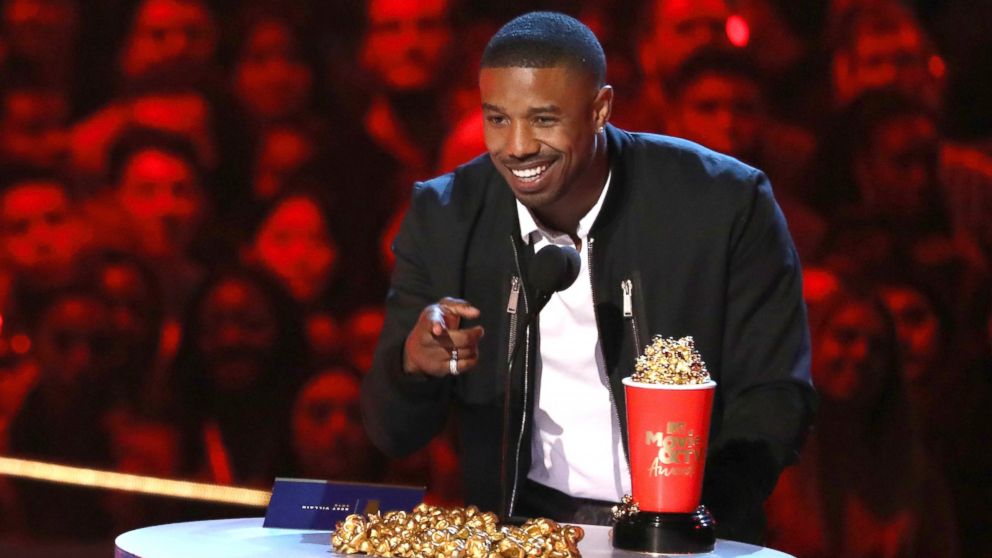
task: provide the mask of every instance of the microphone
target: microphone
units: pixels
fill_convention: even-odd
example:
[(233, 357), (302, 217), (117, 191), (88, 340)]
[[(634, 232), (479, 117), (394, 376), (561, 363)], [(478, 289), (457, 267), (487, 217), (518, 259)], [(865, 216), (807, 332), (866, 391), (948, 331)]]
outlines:
[(528, 283), (534, 298), (529, 305), (529, 309), (518, 328), (512, 352), (507, 361), (512, 365), (526, 336), (527, 329), (530, 324), (548, 302), (554, 293), (565, 290), (575, 282), (579, 273), (581, 262), (580, 255), (574, 247), (563, 247), (549, 244), (537, 252), (530, 263), (528, 274)]
[(528, 279), (536, 299), (529, 314), (537, 314), (546, 305), (553, 293), (565, 290), (572, 285), (578, 276), (581, 263), (580, 256), (576, 249), (549, 244), (536, 253), (530, 265)]

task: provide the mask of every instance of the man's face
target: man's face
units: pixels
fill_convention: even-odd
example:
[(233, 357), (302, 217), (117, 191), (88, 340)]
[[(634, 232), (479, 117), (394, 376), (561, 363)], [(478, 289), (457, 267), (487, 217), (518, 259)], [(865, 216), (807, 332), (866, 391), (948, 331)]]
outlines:
[(851, 52), (837, 54), (841, 58), (834, 63), (840, 65), (835, 71), (835, 86), (840, 103), (846, 104), (865, 91), (884, 88), (893, 88), (903, 93), (927, 102), (935, 102), (939, 99), (941, 86), (938, 79), (929, 73), (928, 55), (922, 32), (914, 25), (907, 21), (886, 32), (876, 32), (866, 29), (856, 38)]
[(931, 305), (923, 295), (911, 288), (898, 286), (883, 289), (882, 294), (883, 299), (894, 319), (900, 343), (900, 352), (903, 376), (908, 383), (921, 382), (932, 368), (939, 355), (940, 329), (940, 322)]
[(196, 172), (184, 159), (168, 153), (150, 149), (136, 153), (125, 165), (117, 194), (120, 205), (132, 217), (142, 236), (142, 241), (148, 254), (155, 257), (170, 257), (178, 255), (186, 248), (198, 225), (203, 212), (203, 198)]
[(364, 373), (371, 369), (375, 351), (385, 320), (384, 311), (378, 307), (372, 307), (358, 311), (348, 320), (346, 336), (350, 362), (355, 368)]
[(860, 188), (868, 204), (895, 217), (915, 217), (928, 210), (936, 180), (938, 139), (935, 123), (928, 117), (921, 115), (900, 117), (881, 125), (872, 135), (868, 152), (859, 156), (856, 165), (856, 173)]
[(106, 309), (94, 298), (71, 295), (52, 304), (42, 317), (38, 327), (36, 356), (42, 368), (43, 379), (50, 388), (71, 392), (97, 385), (105, 375), (105, 359), (110, 343), (110, 332), (107, 325)]
[(649, 58), (652, 62), (653, 68), (643, 68), (647, 72), (662, 77), (669, 75), (692, 54), (704, 47), (729, 46), (729, 40), (726, 33), (726, 23), (731, 13), (725, 0), (656, 0), (655, 6), (653, 31), (644, 47), (650, 50)]
[(396, 91), (416, 91), (431, 87), (443, 65), (452, 36), (452, 32), (448, 16), (448, 0), (370, 0), (368, 7), (369, 26), (364, 41), (362, 57), (363, 65), (380, 78), (389, 89)]
[(261, 22), (252, 28), (246, 41), (235, 71), (235, 91), (241, 101), (256, 118), (267, 121), (299, 112), (305, 105), (310, 95), (313, 77), (308, 67), (298, 56), (296, 40), (288, 26), (274, 20)]
[(359, 381), (346, 371), (331, 371), (318, 377), (305, 387), (298, 397), (293, 413), (293, 441), (295, 450), (307, 473), (319, 475), (327, 478), (356, 480), (368, 474), (372, 455), (371, 446), (363, 431), (359, 403)]
[(712, 149), (746, 160), (752, 158), (756, 152), (763, 113), (761, 93), (756, 83), (742, 77), (709, 73), (702, 75), (684, 88), (679, 98), (673, 100), (672, 123), (672, 134), (701, 144)]
[(69, 201), (61, 185), (51, 183), (37, 182), (16, 185), (4, 193), (0, 207), (0, 221), (4, 251), (16, 269), (41, 278), (67, 271), (80, 248), (80, 234), (78, 222), (73, 216)]
[(834, 401), (858, 405), (869, 404), (876, 399), (885, 374), (881, 353), (885, 331), (885, 325), (875, 311), (865, 304), (855, 303), (843, 306), (823, 325), (814, 345), (813, 378), (817, 388), (824, 397)]
[(314, 156), (315, 146), (313, 140), (302, 130), (289, 126), (275, 126), (264, 130), (260, 139), (260, 146), (255, 158), (255, 164), (253, 178), (253, 195), (260, 200), (268, 200), (279, 194), (293, 175), (307, 164)]
[(207, 296), (199, 313), (202, 326), (201, 338), (197, 341), (206, 361), (211, 382), (221, 391), (236, 392), (252, 388), (259, 381), (267, 366), (271, 364), (278, 331), (278, 325), (268, 296), (253, 284), (238, 278), (231, 278), (219, 282)]
[(68, 136), (65, 129), (65, 123), (68, 116), (68, 103), (64, 94), (54, 91), (13, 89), (4, 96), (0, 117), (0, 159), (30, 164), (41, 168), (54, 169), (64, 162), (68, 149)]
[(485, 68), (480, 73), (480, 88), (483, 110), (485, 143), (493, 163), (520, 202), (538, 214), (556, 212), (577, 202), (574, 193), (587, 185), (583, 178), (594, 158), (597, 146), (597, 130), (607, 122), (612, 102), (612, 91), (609, 87), (598, 88), (591, 76), (570, 67), (560, 66), (549, 68)]
[(282, 202), (263, 223), (255, 240), (255, 251), (262, 264), (279, 279), (297, 300), (308, 302), (320, 295), (333, 269), (337, 254), (335, 247), (328, 233), (328, 225), (320, 208), (311, 200), (305, 197), (291, 197)]
[(138, 353), (145, 350), (154, 341), (157, 332), (149, 317), (154, 304), (152, 289), (140, 271), (134, 266), (124, 263), (112, 263), (101, 269), (97, 277), (97, 287), (100, 297), (107, 306), (110, 326), (115, 338), (112, 354), (116, 366), (125, 366), (144, 356)]
[(167, 64), (187, 64), (193, 67), (202, 67), (210, 61), (214, 54), (216, 43), (216, 31), (211, 17), (205, 5), (200, 0), (145, 0), (138, 9), (123, 56), (123, 73), (129, 77), (135, 77)]

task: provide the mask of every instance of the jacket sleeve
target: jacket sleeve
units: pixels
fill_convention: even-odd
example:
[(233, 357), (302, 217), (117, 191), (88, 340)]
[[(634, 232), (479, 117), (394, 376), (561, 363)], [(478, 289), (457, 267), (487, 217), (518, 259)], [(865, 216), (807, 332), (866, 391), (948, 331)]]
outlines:
[(443, 297), (434, 287), (430, 269), (433, 252), (445, 249), (429, 242), (430, 204), (437, 199), (434, 191), (417, 183), (413, 200), (393, 245), (396, 261), (387, 298), (385, 323), (377, 346), (372, 367), (364, 379), (361, 392), (361, 406), (364, 425), (371, 440), (385, 454), (396, 457), (411, 453), (425, 446), (444, 426), (451, 390), (451, 377), (438, 378), (420, 374), (407, 374), (402, 368), (405, 339), (416, 322), (422, 309)]
[(815, 399), (810, 378), (810, 342), (802, 290), (801, 267), (783, 216), (773, 197), (769, 183), (762, 173), (754, 173), (751, 202), (736, 221), (730, 243), (723, 354), (724, 358), (722, 380), (723, 413), (717, 435), (710, 445), (703, 499), (718, 521), (718, 536), (751, 542), (760, 542), (764, 526), (763, 504), (772, 491), (782, 468), (795, 461), (812, 418)]

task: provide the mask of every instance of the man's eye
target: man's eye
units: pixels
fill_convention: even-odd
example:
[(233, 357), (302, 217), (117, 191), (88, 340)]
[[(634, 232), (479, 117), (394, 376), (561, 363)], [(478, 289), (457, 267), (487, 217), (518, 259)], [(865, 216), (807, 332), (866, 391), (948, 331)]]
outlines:
[(539, 116), (535, 118), (535, 123), (540, 126), (549, 126), (553, 125), (558, 122), (557, 118), (549, 116)]
[(506, 118), (501, 116), (490, 116), (486, 118), (490, 124), (496, 126), (500, 126), (506, 124)]

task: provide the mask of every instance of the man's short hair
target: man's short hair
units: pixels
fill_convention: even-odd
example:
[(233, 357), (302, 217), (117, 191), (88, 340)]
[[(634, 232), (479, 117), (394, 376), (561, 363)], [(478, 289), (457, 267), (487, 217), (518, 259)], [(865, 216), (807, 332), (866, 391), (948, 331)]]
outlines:
[(511, 67), (534, 68), (548, 68), (566, 65), (572, 66), (589, 74), (600, 87), (606, 83), (606, 59), (601, 44), (590, 29), (575, 18), (557, 12), (531, 12), (518, 17), (505, 24), (490, 40), (482, 56), (481, 68), (504, 68)]

